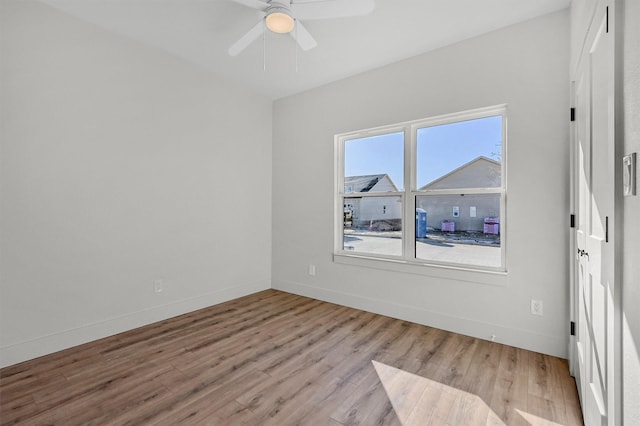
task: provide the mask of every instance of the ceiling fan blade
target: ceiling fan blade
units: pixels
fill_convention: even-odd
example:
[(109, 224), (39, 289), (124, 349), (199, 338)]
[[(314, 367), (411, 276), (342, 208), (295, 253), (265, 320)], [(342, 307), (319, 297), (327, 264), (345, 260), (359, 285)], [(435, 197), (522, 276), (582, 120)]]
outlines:
[(301, 48), (305, 51), (309, 50), (317, 46), (317, 42), (299, 20), (296, 20), (296, 27), (290, 34), (297, 42)]
[(243, 36), (233, 44), (232, 44), (228, 50), (229, 56), (236, 56), (240, 53), (263, 34), (264, 28), (264, 22), (265, 21), (261, 20)]
[(297, 2), (292, 0), (291, 9), (296, 18), (305, 20), (324, 19), (366, 15), (372, 12), (375, 8), (375, 0), (331, 0), (303, 1), (299, 0)]
[(230, 0), (232, 1), (254, 9), (260, 10), (264, 10), (268, 7), (268, 3), (258, 0)]

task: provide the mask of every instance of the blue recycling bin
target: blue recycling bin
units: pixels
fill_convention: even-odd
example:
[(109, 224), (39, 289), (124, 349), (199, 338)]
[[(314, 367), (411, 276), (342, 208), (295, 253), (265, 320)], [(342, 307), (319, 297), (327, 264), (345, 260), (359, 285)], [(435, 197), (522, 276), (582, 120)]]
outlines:
[(416, 208), (416, 238), (425, 238), (427, 233), (427, 213), (424, 209)]

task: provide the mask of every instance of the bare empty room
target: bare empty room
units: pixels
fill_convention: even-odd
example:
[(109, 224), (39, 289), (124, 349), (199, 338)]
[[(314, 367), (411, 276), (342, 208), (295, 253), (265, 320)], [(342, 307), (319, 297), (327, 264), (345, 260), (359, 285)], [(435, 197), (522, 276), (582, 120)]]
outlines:
[(640, 210), (636, 166), (640, 142), (640, 3), (633, 0), (536, 0), (514, 5), (508, 0), (441, 2), (400, 0), (0, 0), (0, 425), (146, 424), (275, 425), (640, 425), (640, 267)]

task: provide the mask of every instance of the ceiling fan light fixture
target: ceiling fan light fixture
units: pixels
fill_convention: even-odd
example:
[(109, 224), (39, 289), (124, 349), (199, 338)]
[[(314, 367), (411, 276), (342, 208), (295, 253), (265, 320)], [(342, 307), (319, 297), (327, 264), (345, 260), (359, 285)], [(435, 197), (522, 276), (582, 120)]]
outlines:
[(273, 32), (283, 34), (291, 32), (293, 30), (295, 22), (289, 11), (285, 8), (273, 8), (266, 14), (266, 24), (267, 28)]

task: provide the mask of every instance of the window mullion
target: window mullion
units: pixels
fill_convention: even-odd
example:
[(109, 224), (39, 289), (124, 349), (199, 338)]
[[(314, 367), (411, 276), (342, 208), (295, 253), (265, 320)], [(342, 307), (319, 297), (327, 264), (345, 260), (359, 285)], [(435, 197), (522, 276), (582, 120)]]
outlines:
[(416, 184), (415, 149), (414, 132), (412, 126), (406, 126), (404, 130), (404, 179), (405, 183), (403, 200), (404, 212), (403, 241), (403, 257), (410, 260), (415, 258), (415, 197), (411, 196)]

